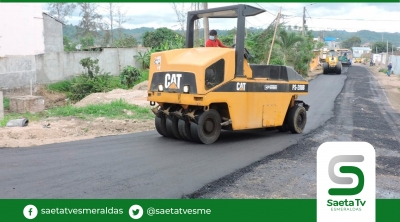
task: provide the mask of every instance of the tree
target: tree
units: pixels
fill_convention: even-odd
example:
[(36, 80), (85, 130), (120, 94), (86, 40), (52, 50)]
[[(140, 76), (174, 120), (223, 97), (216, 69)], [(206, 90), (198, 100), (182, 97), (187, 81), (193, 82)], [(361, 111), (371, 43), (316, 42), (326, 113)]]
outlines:
[(150, 32), (148, 31), (147, 30), (143, 36), (143, 46), (146, 47), (159, 48), (163, 42), (167, 40), (167, 41), (174, 40), (176, 35), (180, 35), (179, 34), (170, 29), (163, 27), (164, 28), (159, 28), (154, 31)]
[(97, 30), (101, 28), (101, 22), (102, 16), (99, 14), (97, 12), (98, 5), (93, 3), (78, 3), (79, 6), (81, 10), (79, 15), (83, 17), (82, 18), (78, 25), (78, 30), (77, 34), (81, 36), (86, 36), (90, 34), (93, 36), (97, 36)]
[(229, 30), (227, 34), (226, 35), (222, 35), (218, 37), (221, 42), (225, 45), (228, 46), (232, 46), (233, 44), (234, 37), (236, 34), (236, 28), (232, 28), (234, 29)]
[(63, 23), (67, 23), (66, 17), (70, 16), (76, 7), (76, 4), (72, 3), (48, 3), (49, 14), (54, 17), (63, 22)]
[[(250, 60), (251, 63), (261, 64), (265, 64), (269, 53), (271, 44), (274, 33), (275, 25), (275, 21), (270, 24), (267, 28), (261, 31), (248, 33), (249, 34), (245, 41), (245, 45), (249, 49), (252, 56)], [(277, 64), (271, 61), (279, 61), (276, 59), (273, 58), (282, 58), (283, 55), (278, 44), (274, 44), (271, 56), (270, 64)], [(282, 24), (278, 24), (278, 29), (282, 28)]]
[(95, 38), (89, 33), (88, 32), (85, 36), (80, 38), (80, 43), (82, 48), (86, 48), (94, 46), (94, 42)]
[[(371, 47), (373, 53), (386, 53), (387, 51), (387, 49), (390, 53), (392, 48), (392, 43), (388, 42), (390, 43), (384, 42), (376, 42), (372, 45), (372, 49)], [(387, 47), (388, 44), (388, 48)]]
[(128, 20), (126, 16), (127, 12), (126, 10), (123, 10), (121, 5), (118, 5), (116, 8), (116, 22), (118, 25), (118, 37), (121, 38), (122, 38), (122, 32), (123, 24), (127, 22)]
[(114, 46), (119, 47), (128, 47), (132, 48), (133, 47), (137, 47), (138, 45), (138, 41), (131, 35), (124, 34), (124, 36), (123, 37), (116, 40)]
[(359, 47), (361, 45), (361, 41), (360, 37), (354, 36), (351, 37), (345, 40), (341, 43), (341, 47), (344, 48)]
[(76, 51), (76, 49), (77, 43), (70, 40), (67, 36), (63, 36), (63, 40), (64, 50), (66, 52)]
[(279, 37), (276, 39), (276, 43), (281, 47), (283, 54), (283, 58), (284, 64), (287, 64), (289, 57), (289, 60), (293, 60), (293, 55), (295, 55), (296, 48), (296, 44), (303, 41), (303, 38), (296, 33), (294, 32), (287, 32), (286, 30), (282, 29), (281, 29), (279, 33)]
[(313, 50), (314, 48), (314, 44), (313, 39), (312, 32), (307, 32), (307, 35), (303, 37), (303, 40), (299, 42), (296, 46), (295, 55), (292, 64), (295, 70), (300, 74), (304, 76), (308, 76), (308, 73), (310, 66), (309, 64), (314, 56)]
[(171, 4), (177, 16), (177, 21), (181, 30), (183, 35), (185, 34), (185, 28), (186, 22), (187, 10), (186, 12), (184, 5), (186, 3), (180, 3), (180, 5), (177, 3), (173, 3)]
[(110, 31), (110, 27), (108, 23), (102, 23), (104, 24), (100, 24), (100, 29), (103, 34), (101, 41), (101, 45), (104, 46), (108, 46), (110, 41), (111, 41), (111, 36), (112, 32)]
[(113, 46), (114, 42), (114, 35), (113, 31), (114, 27), (114, 23), (115, 23), (114, 19), (116, 12), (116, 8), (115, 4), (111, 3), (110, 3), (106, 5), (104, 9), (105, 9), (108, 15), (109, 22), (107, 23), (107, 27), (110, 27), (110, 31), (106, 32), (105, 35), (109, 35), (106, 37), (109, 37)]

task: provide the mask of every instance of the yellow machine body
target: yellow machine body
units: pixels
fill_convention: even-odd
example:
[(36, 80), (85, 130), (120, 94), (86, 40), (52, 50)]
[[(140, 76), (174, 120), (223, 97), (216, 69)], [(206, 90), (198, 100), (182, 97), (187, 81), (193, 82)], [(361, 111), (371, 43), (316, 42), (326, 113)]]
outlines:
[[(283, 124), (288, 108), (294, 105), (295, 99), (300, 95), (306, 95), (308, 92), (308, 82), (302, 78), (293, 70), (293, 74), (297, 74), (297, 79), (274, 79), (267, 75), (254, 75), (253, 70), (246, 60), (244, 60), (244, 77), (235, 77), (235, 53), (234, 49), (226, 48), (203, 48), (180, 49), (156, 53), (152, 53), (151, 60), (148, 89), (148, 101), (156, 102), (166, 110), (168, 106), (177, 105), (184, 110), (189, 108), (190, 106), (202, 109), (216, 108), (223, 118), (232, 120), (232, 130), (238, 130), (280, 126)], [(223, 61), (223, 69), (219, 70), (221, 72), (215, 74), (222, 77), (214, 87), (206, 87), (206, 69), (221, 60)], [(189, 87), (189, 94), (182, 91), (184, 86)], [(191, 76), (184, 80), (184, 75)], [(159, 87), (165, 89), (160, 92)], [(279, 66), (271, 66), (277, 68), (282, 68)], [(286, 69), (290, 67), (281, 67)]]

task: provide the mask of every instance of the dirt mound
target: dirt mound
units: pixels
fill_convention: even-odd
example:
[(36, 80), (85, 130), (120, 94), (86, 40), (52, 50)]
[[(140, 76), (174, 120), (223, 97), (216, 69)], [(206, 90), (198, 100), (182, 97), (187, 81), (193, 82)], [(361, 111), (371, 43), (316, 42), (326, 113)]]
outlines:
[(74, 106), (79, 107), (88, 106), (86, 105), (94, 104), (109, 103), (114, 100), (124, 99), (127, 103), (142, 106), (150, 106), (148, 101), (147, 100), (147, 90), (130, 90), (116, 89), (106, 93), (96, 93), (89, 95), (80, 101), (75, 104), (74, 105)]
[(67, 103), (66, 99), (67, 99), (66, 95), (63, 93), (55, 92), (47, 90), (46, 88), (42, 86), (38, 86), (37, 90), (35, 93), (35, 95), (40, 96), (44, 96), (45, 106), (46, 109), (51, 108), (57, 106), (65, 106)]
[(143, 82), (138, 84), (131, 89), (135, 90), (147, 90), (148, 85), (148, 81), (147, 80)]

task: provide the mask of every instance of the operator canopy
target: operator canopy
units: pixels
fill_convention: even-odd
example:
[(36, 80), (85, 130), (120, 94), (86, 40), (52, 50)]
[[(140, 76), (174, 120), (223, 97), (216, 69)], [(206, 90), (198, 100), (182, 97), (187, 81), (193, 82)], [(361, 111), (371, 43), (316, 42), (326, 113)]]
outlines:
[(239, 8), (244, 7), (243, 10), (243, 16), (247, 17), (248, 16), (254, 16), (261, 13), (265, 12), (265, 10), (254, 7), (253, 6), (240, 4), (241, 5), (237, 5), (222, 7), (208, 9), (188, 12), (188, 14), (195, 15), (199, 18), (205, 18), (203, 17), (212, 18), (236, 18), (238, 17), (237, 12)]

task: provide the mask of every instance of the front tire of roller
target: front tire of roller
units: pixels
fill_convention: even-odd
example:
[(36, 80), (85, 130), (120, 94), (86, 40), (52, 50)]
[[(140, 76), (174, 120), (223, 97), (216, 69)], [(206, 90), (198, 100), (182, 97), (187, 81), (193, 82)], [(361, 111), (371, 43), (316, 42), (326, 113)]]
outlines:
[(161, 113), (161, 114), (158, 115), (160, 116), (156, 116), (155, 119), (155, 125), (157, 132), (161, 135), (165, 137), (167, 137), (166, 120), (166, 119), (165, 115)]
[(327, 63), (325, 63), (327, 62), (323, 63), (322, 67), (323, 65), (323, 74), (328, 74), (329, 70), (329, 67)]
[(191, 136), (191, 131), (190, 127), (191, 123), (187, 120), (179, 120), (178, 123), (178, 129), (181, 136), (183, 138), (186, 140), (191, 141), (193, 141), (192, 134)]
[(215, 142), (219, 137), (221, 132), (221, 118), (219, 114), (216, 110), (211, 109), (208, 111), (206, 111), (201, 114), (198, 121), (198, 124), (192, 123), (190, 125), (191, 133), (194, 140), (195, 141), (201, 143), (207, 144), (211, 144)]
[(340, 62), (338, 62), (336, 66), (336, 74), (341, 74), (342, 68), (342, 63)]
[(167, 129), (167, 136), (173, 138), (177, 138), (174, 133), (173, 129), (174, 121), (173, 123), (173, 118), (169, 117), (171, 118), (166, 118), (165, 124)]
[(307, 120), (307, 115), (306, 110), (304, 107), (295, 105), (297, 106), (295, 106), (291, 107), (288, 114), (288, 126), (289, 130), (293, 133), (298, 134), (302, 133), (305, 127)]

